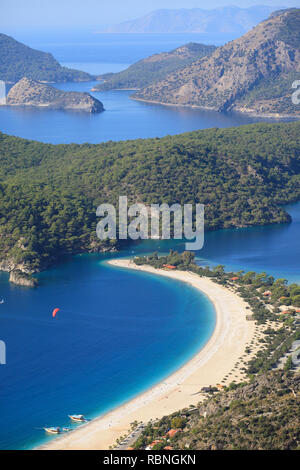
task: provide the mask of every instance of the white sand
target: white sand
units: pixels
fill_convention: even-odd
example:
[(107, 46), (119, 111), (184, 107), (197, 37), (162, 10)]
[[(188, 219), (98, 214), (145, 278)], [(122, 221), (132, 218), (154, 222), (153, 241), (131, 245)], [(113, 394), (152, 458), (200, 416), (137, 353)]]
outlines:
[(109, 263), (119, 268), (131, 268), (166, 276), (191, 284), (206, 294), (213, 303), (216, 311), (216, 326), (212, 336), (200, 352), (179, 370), (157, 385), (123, 405), (104, 415), (99, 417), (71, 432), (60, 437), (41, 447), (43, 449), (99, 449), (105, 450), (115, 443), (116, 439), (128, 431), (132, 422), (136, 420), (146, 422), (152, 419), (158, 418), (193, 404), (197, 404), (204, 397), (197, 392), (204, 386), (219, 384), (226, 375), (231, 373), (231, 381), (234, 367), (239, 360), (239, 366), (234, 369), (234, 380), (238, 381), (243, 378), (241, 357), (245, 352), (245, 347), (253, 340), (255, 332), (255, 322), (245, 320), (250, 311), (246, 309), (246, 304), (238, 295), (206, 278), (202, 278), (191, 272), (158, 270), (148, 266), (137, 266), (130, 260), (111, 260)]

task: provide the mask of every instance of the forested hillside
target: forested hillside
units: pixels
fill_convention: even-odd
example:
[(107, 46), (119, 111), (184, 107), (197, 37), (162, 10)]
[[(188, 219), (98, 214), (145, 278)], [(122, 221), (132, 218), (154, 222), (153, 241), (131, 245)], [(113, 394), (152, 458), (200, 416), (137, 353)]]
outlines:
[[(218, 265), (211, 269), (195, 260), (195, 254), (190, 252), (179, 253), (171, 250), (168, 255), (158, 256), (158, 253), (134, 258), (136, 265), (149, 265), (155, 268), (164, 269), (171, 264), (175, 270), (192, 272), (197, 276), (211, 279), (213, 282), (229, 289), (245, 301), (249, 310), (248, 321), (255, 321), (260, 336), (256, 344), (254, 340), (246, 346), (244, 353), (238, 360), (233, 369), (218, 383), (203, 387), (199, 384), (199, 390), (196, 394), (199, 398), (199, 403), (159, 419), (153, 419), (147, 423), (143, 432), (133, 445), (135, 449), (159, 450), (163, 449), (176, 450), (192, 449), (197, 450), (261, 450), (280, 449), (299, 450), (300, 438), (300, 415), (299, 411), (300, 385), (299, 366), (293, 361), (300, 352), (299, 344), (300, 334), (299, 322), (300, 286), (294, 283), (288, 285), (286, 279), (276, 279), (264, 272), (260, 273), (248, 272), (225, 272), (224, 266)], [(239, 377), (233, 373), (239, 369), (244, 374)], [(271, 294), (266, 296), (266, 291)]]
[(153, 82), (164, 79), (169, 74), (179, 70), (185, 66), (200, 58), (211, 54), (216, 48), (216, 46), (193, 43), (189, 43), (172, 51), (153, 55), (145, 59), (138, 61), (123, 71), (116, 73), (106, 74), (98, 77), (98, 79), (102, 79), (103, 83), (95, 86), (94, 90), (103, 91), (113, 89), (138, 89), (144, 87)]
[(11, 37), (0, 33), (0, 80), (11, 83), (14, 83), (26, 76), (27, 77), (38, 81), (55, 82), (78, 81), (86, 81), (92, 79), (88, 73), (63, 67), (57, 62), (51, 54), (33, 49), (17, 41)]
[[(158, 450), (168, 447), (172, 449), (185, 450), (299, 450), (299, 439), (300, 423), (299, 408), (300, 376), (281, 372), (269, 372), (255, 378), (251, 383), (235, 385), (224, 391), (209, 398), (194, 408), (186, 409), (164, 417), (157, 422), (148, 424), (145, 430), (134, 446), (137, 450), (143, 448), (152, 441), (157, 442), (151, 449)], [(166, 433), (169, 428), (181, 429), (170, 439), (165, 439)]]
[(114, 242), (101, 243), (96, 237), (95, 230), (97, 219), (95, 214), (96, 208), (103, 201), (117, 204), (119, 195), (128, 195), (129, 202), (158, 203), (184, 203), (197, 202), (205, 204), (205, 224), (207, 230), (285, 222), (290, 220), (289, 215), (279, 205), (300, 199), (300, 123), (258, 124), (227, 129), (212, 129), (163, 138), (106, 143), (97, 145), (85, 144), (53, 145), (40, 143), (0, 134), (0, 192), (1, 196), (0, 215), (0, 256), (2, 269), (39, 270), (68, 253), (109, 249)]

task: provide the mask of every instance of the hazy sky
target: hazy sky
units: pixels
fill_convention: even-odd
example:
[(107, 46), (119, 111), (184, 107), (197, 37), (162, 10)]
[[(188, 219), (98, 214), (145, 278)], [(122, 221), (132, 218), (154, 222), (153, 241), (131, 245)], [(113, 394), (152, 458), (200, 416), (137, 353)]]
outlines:
[(18, 29), (62, 28), (81, 27), (84, 29), (90, 28), (94, 29), (103, 25), (114, 24), (128, 19), (132, 19), (145, 14), (153, 10), (161, 8), (212, 8), (230, 5), (236, 5), (242, 7), (247, 7), (259, 4), (277, 7), (285, 6), (289, 7), (296, 6), (300, 7), (300, 0), (210, 0), (210, 2), (202, 0), (150, 0), (146, 3), (139, 0), (39, 0), (0, 0), (0, 30), (5, 32), (5, 30)]

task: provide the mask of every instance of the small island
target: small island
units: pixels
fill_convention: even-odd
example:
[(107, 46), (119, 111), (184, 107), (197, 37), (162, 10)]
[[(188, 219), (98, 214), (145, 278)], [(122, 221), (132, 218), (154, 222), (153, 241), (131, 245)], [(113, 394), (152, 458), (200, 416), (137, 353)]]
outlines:
[(57, 109), (83, 111), (93, 113), (105, 111), (102, 103), (88, 93), (84, 92), (66, 92), (55, 88), (49, 85), (35, 81), (26, 77), (24, 77), (11, 88), (7, 96), (6, 105), (13, 106), (20, 106), (43, 107), (53, 109)]

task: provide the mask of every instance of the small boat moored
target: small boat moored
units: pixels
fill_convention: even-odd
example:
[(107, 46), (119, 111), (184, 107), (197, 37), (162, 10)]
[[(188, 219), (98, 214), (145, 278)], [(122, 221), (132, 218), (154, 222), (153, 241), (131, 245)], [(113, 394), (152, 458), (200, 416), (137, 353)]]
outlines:
[(57, 434), (61, 433), (61, 431), (60, 427), (44, 427), (44, 430), (48, 433), (53, 434)]
[(75, 414), (77, 415), (68, 415), (71, 420), (78, 422), (85, 422), (86, 420), (84, 416), (85, 415), (79, 414)]

